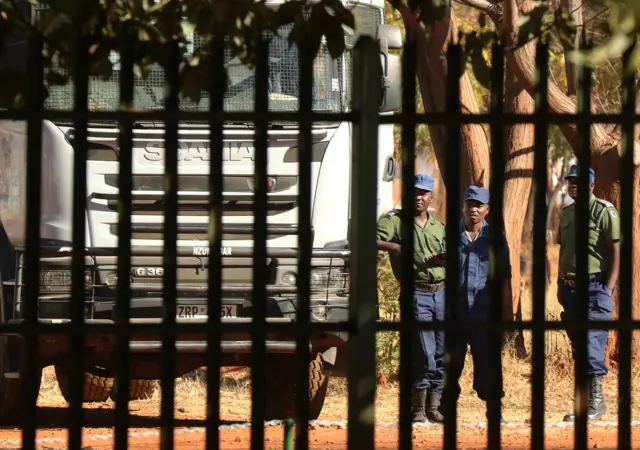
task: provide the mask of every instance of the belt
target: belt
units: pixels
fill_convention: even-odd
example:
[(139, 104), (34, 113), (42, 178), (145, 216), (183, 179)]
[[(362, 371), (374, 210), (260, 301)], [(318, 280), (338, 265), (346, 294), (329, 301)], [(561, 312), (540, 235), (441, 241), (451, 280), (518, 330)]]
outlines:
[(431, 293), (435, 292), (443, 288), (444, 286), (444, 282), (441, 282), (433, 284), (423, 283), (416, 283), (415, 288), (416, 291), (419, 291)]
[[(577, 277), (573, 275), (561, 275), (561, 279), (565, 285), (575, 290)], [(601, 279), (602, 274), (600, 273), (592, 273), (594, 274), (589, 274), (588, 278), (589, 280), (594, 279)]]

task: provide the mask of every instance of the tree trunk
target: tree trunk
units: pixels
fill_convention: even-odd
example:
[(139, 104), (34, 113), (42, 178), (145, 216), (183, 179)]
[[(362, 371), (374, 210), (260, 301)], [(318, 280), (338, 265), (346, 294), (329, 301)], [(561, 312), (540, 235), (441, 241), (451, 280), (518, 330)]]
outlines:
[[(505, 168), (505, 177), (503, 207), (504, 224), (510, 251), (510, 260), (512, 271), (512, 279), (511, 283), (513, 296), (511, 305), (505, 305), (510, 316), (514, 317), (515, 312), (520, 310), (520, 302), (521, 264), (520, 260), (523, 232), (527, 202), (523, 202), (523, 198), (528, 200), (532, 184), (534, 153), (534, 126), (530, 124), (518, 124), (507, 127), (507, 158)], [(506, 69), (506, 109), (508, 113), (521, 114), (533, 114), (535, 105), (533, 99), (513, 73), (512, 63), (507, 62)], [(525, 12), (532, 8), (531, 0), (525, 0), (521, 6)], [(535, 46), (532, 50), (535, 55)], [(530, 43), (526, 46), (536, 45)]]
[[(403, 2), (390, 0), (391, 5), (401, 14), (408, 40), (413, 39), (416, 44), (417, 52), (416, 56), (418, 81), (425, 111), (430, 112), (444, 112), (446, 108), (446, 72), (443, 54), (452, 36), (457, 40), (458, 32), (454, 11), (450, 8), (444, 18), (435, 25), (429, 40), (415, 15)], [(460, 127), (461, 139), (460, 181), (462, 189), (474, 184), (488, 187), (489, 179), (489, 143), (483, 127), (477, 124), (465, 124)], [(441, 175), (446, 185), (446, 161), (447, 157), (446, 140), (446, 128), (441, 125), (429, 125), (430, 134)], [(460, 108), (463, 113), (478, 114), (480, 110), (468, 72), (466, 71), (460, 79)]]
[[(592, 166), (596, 173), (596, 184), (595, 195), (612, 203), (620, 210), (619, 193), (620, 137), (614, 132), (601, 124), (592, 124), (590, 128), (590, 150), (592, 158)], [(526, 45), (507, 53), (507, 60), (512, 62), (515, 74), (530, 94), (535, 92), (535, 56), (530, 46)], [(548, 87), (548, 99), (551, 112), (575, 114), (577, 110), (577, 102), (550, 80)], [(517, 31), (519, 16), (515, 0), (505, 0), (504, 26), (508, 29)], [(580, 153), (578, 129), (574, 123), (560, 126), (563, 135), (578, 157)], [(640, 276), (640, 234), (635, 233), (633, 245), (634, 249), (632, 261), (635, 272)], [(633, 294), (633, 311), (640, 311), (640, 283), (634, 283)], [(637, 173), (640, 162), (640, 142), (635, 139), (634, 148), (634, 163), (636, 167), (635, 184), (639, 182)], [(636, 194), (631, 212), (636, 219), (640, 213), (640, 198)], [(608, 357), (616, 357), (611, 353), (616, 347), (617, 337), (611, 332)], [(634, 358), (640, 357), (640, 341), (634, 337), (632, 353)], [(634, 231), (638, 226), (638, 220), (634, 220)], [(618, 304), (617, 294), (614, 302), (617, 311)], [(630, 213), (626, 208), (621, 214)], [(634, 189), (637, 193), (639, 185)]]
[[(571, 62), (571, 58), (568, 58), (568, 50), (578, 50), (580, 47), (580, 37), (581, 33), (577, 32), (575, 36), (573, 44), (571, 48), (565, 48), (565, 70), (567, 78), (567, 91), (570, 96), (576, 96), (579, 79), (579, 69), (577, 65)], [(561, 0), (561, 5), (569, 14), (576, 26), (577, 30), (580, 30), (584, 23), (583, 18), (583, 10), (582, 6), (583, 0)]]

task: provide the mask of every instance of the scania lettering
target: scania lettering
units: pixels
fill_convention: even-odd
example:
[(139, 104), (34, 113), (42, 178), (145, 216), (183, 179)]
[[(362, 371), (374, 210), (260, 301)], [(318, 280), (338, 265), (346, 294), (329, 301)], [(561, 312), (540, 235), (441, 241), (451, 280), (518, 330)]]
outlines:
[[(211, 155), (209, 144), (205, 142), (196, 142), (192, 143), (179, 143), (178, 156), (178, 161), (197, 161), (201, 162), (210, 161)], [(226, 162), (235, 161), (255, 161), (255, 151), (252, 144), (238, 143), (224, 143), (221, 155), (222, 161)], [(158, 162), (165, 160), (165, 154), (164, 143), (154, 143), (146, 145), (144, 153), (144, 158), (149, 161)]]
[[(255, 310), (254, 288), (255, 124), (224, 121), (222, 154), (211, 153), (208, 122), (179, 122), (176, 288), (176, 320), (188, 326), (176, 334), (176, 376), (187, 373), (206, 365), (206, 335), (186, 331), (189, 324), (207, 322), (209, 312), (209, 270), (221, 270), (221, 295), (213, 299), (223, 322), (250, 322)], [(310, 317), (315, 322), (348, 321), (350, 249), (352, 123), (328, 120), (313, 124), (311, 134), (311, 231), (312, 241)], [(121, 129), (116, 121), (89, 120), (86, 134), (85, 295), (85, 323), (113, 323), (116, 318), (118, 275), (119, 213), (120, 209), (119, 168), (126, 155), (119, 146)], [(130, 297), (131, 323), (161, 323), (166, 311), (163, 303), (165, 186), (165, 130), (161, 122), (136, 121), (132, 133), (132, 189)], [(71, 253), (73, 234), (74, 155), (78, 148), (73, 120), (42, 121), (42, 142), (40, 284), (37, 310), (39, 322), (53, 325), (70, 323), (72, 298)], [(268, 181), (266, 211), (266, 308), (269, 322), (295, 322), (297, 312), (299, 208), (300, 179), (298, 173), (300, 128), (295, 122), (268, 122)], [(356, 28), (344, 34), (348, 50), (334, 60), (323, 43), (313, 65), (313, 110), (322, 113), (345, 113), (351, 109), (353, 45), (362, 34), (379, 40), (382, 69), (380, 114), (389, 114), (400, 108), (400, 56), (391, 50), (402, 48), (400, 29), (384, 23), (384, 0), (347, 2), (356, 19)], [(3, 321), (12, 325), (23, 322), (25, 283), (24, 265), (26, 240), (27, 122), (4, 120), (0, 122), (0, 249)], [(293, 410), (295, 391), (296, 334), (283, 332), (267, 337), (267, 419), (282, 419)], [(290, 24), (269, 35), (269, 111), (295, 113), (299, 108), (298, 48), (288, 43)], [(309, 394), (312, 420), (321, 414), (329, 376), (346, 376), (347, 333), (315, 331), (310, 335)], [(118, 366), (115, 348), (116, 336), (106, 331), (85, 335), (84, 371), (105, 379), (103, 392), (85, 389), (84, 402), (107, 398)], [(21, 418), (14, 405), (20, 405), (23, 336), (9, 333), (0, 351), (5, 377), (0, 377), (0, 422)], [(150, 332), (142, 336), (131, 334), (131, 392), (147, 395), (143, 388), (162, 376), (162, 334)], [(225, 61), (229, 82), (223, 105), (226, 112), (250, 112), (254, 110), (255, 73), (227, 51)], [(378, 215), (393, 207), (392, 184), (395, 171), (393, 125), (380, 125), (378, 152), (369, 156), (378, 162)], [(210, 157), (223, 158), (221, 266), (210, 267)], [(40, 340), (38, 368), (53, 365), (64, 396), (68, 396), (69, 337), (64, 331)], [(118, 111), (120, 68), (116, 53), (110, 78), (91, 77), (87, 102), (91, 111)], [(135, 78), (134, 110), (164, 110), (165, 78), (161, 66), (154, 66), (146, 80)], [(224, 330), (221, 344), (223, 365), (250, 366), (252, 334), (248, 331), (230, 333)], [(74, 84), (50, 86), (45, 108), (72, 111)], [(25, 36), (17, 35), (6, 38), (3, 65), (17, 64), (27, 54)], [(207, 91), (198, 103), (181, 97), (180, 110), (207, 112), (211, 103)], [(44, 20), (48, 10), (25, 1), (34, 21)], [(188, 36), (193, 49), (208, 44), (196, 35)]]

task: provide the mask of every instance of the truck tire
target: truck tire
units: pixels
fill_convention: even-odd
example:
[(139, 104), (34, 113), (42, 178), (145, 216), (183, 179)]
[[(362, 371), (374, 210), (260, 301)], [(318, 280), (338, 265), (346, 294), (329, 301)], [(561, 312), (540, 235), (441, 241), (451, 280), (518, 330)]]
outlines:
[[(84, 372), (84, 379), (83, 402), (105, 402), (109, 398), (113, 384), (113, 379), (92, 374), (88, 372)], [(66, 402), (70, 402), (71, 395), (70, 390), (69, 376), (66, 369), (59, 365), (55, 365), (55, 375), (62, 395)]]
[[(275, 420), (291, 418), (295, 417), (295, 398), (296, 394), (295, 367), (295, 357), (288, 356), (284, 358), (271, 362), (267, 377), (266, 404), (266, 420)], [(331, 372), (325, 369), (322, 359), (319, 354), (309, 363), (309, 382), (308, 391), (310, 408), (309, 413), (310, 420), (315, 420), (320, 416), (324, 403)]]
[[(4, 377), (4, 374), (9, 367), (9, 363), (6, 337), (2, 336), (0, 339), (0, 424), (5, 425), (20, 425), (22, 420), (22, 413), (21, 408), (23, 401), (23, 381), (21, 378), (15, 379), (8, 379)], [(42, 380), (42, 367), (37, 370), (36, 376), (37, 386), (33, 387), (39, 391)]]
[[(95, 375), (86, 371), (84, 374), (84, 383), (83, 402), (105, 402), (110, 398), (115, 401), (115, 393), (113, 389), (114, 383), (114, 378)], [(132, 379), (129, 385), (130, 400), (136, 400), (149, 398), (154, 392), (156, 388), (156, 380)], [(61, 393), (66, 401), (70, 401), (69, 381), (67, 371), (60, 366), (55, 366), (55, 371)]]
[[(130, 400), (143, 400), (151, 397), (154, 393), (157, 387), (157, 383), (156, 380), (137, 379), (131, 379), (129, 385), (129, 396)], [(115, 390), (112, 390), (110, 394), (111, 399), (115, 402)]]

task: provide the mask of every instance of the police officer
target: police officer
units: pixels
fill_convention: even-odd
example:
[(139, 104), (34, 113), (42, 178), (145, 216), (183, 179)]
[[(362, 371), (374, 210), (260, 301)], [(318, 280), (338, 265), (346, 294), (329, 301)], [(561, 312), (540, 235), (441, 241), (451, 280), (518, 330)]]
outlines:
[[(426, 174), (416, 174), (415, 179), (415, 218), (405, 218), (413, 221), (414, 254), (413, 258), (415, 294), (413, 300), (414, 314), (417, 321), (444, 321), (444, 290), (445, 270), (444, 266), (445, 238), (445, 227), (441, 221), (427, 211), (433, 200), (434, 179)], [(443, 422), (443, 417), (438, 410), (444, 381), (444, 332), (431, 330), (417, 332), (414, 343), (412, 398), (412, 418), (414, 422)], [(400, 280), (401, 255), (403, 240), (402, 221), (405, 215), (401, 210), (394, 209), (379, 220), (377, 230), (377, 249), (389, 252), (393, 273)]]
[[(589, 169), (589, 191), (590, 195), (588, 211), (589, 228), (588, 235), (588, 249), (589, 297), (586, 299), (578, 298), (576, 288), (576, 266), (575, 211), (575, 202), (564, 208), (561, 214), (558, 237), (560, 248), (558, 279), (558, 299), (564, 310), (561, 316), (561, 320), (570, 320), (579, 318), (580, 305), (588, 301), (588, 320), (611, 320), (614, 308), (613, 297), (619, 272), (620, 237), (619, 218), (616, 209), (612, 204), (593, 195), (595, 172)], [(608, 411), (602, 393), (602, 377), (609, 373), (605, 361), (605, 347), (608, 336), (608, 330), (589, 330), (587, 341), (587, 374), (589, 378), (589, 399), (587, 414), (589, 420), (598, 420)], [(578, 169), (574, 164), (565, 178), (568, 182), (568, 194), (575, 201), (578, 193), (577, 185)], [(572, 334), (569, 330), (567, 333), (572, 343), (574, 359), (576, 349)], [(566, 414), (564, 421), (571, 422), (575, 420), (575, 414)]]
[[(490, 269), (490, 253), (491, 241), (490, 228), (485, 219), (489, 211), (489, 192), (483, 187), (471, 186), (464, 191), (463, 216), (459, 230), (460, 272), (460, 287), (458, 301), (458, 318), (462, 321), (488, 321), (491, 317), (492, 299), (489, 279)], [(452, 398), (447, 400), (447, 405), (458, 400), (460, 389), (458, 382), (464, 367), (467, 347), (470, 346), (474, 367), (473, 387), (480, 399), (486, 402), (490, 394), (491, 372), (489, 366), (489, 336), (487, 332), (471, 331), (466, 333), (451, 335), (448, 339), (454, 340), (450, 376), (457, 387)], [(503, 302), (511, 302), (511, 266), (509, 260), (509, 247), (504, 235), (504, 271)], [(504, 397), (501, 380), (500, 397)], [(512, 317), (503, 314), (505, 320), (511, 320)], [(502, 311), (509, 311), (504, 307)], [(501, 417), (501, 423), (505, 423)]]

